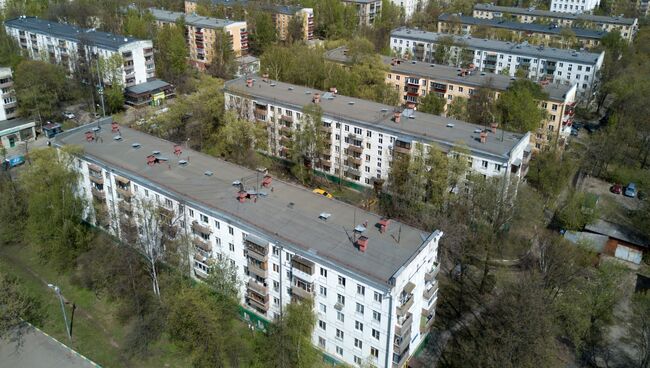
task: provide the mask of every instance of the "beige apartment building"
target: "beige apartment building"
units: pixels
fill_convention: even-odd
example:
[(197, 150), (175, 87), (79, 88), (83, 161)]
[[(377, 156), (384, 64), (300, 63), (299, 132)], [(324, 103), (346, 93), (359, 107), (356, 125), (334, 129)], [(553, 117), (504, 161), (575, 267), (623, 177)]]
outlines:
[(188, 15), (180, 12), (175, 12), (152, 8), (148, 9), (156, 20), (156, 24), (160, 27), (171, 24), (175, 24), (178, 19), (184, 17), (185, 25), (186, 41), (188, 45), (190, 55), (189, 56), (191, 64), (201, 70), (205, 70), (213, 60), (218, 31), (226, 34), (232, 50), (236, 57), (246, 56), (248, 48), (248, 40), (247, 25), (245, 21), (236, 21), (205, 17), (192, 14)]
[(375, 19), (379, 17), (381, 10), (381, 0), (342, 0), (345, 5), (352, 6), (356, 7), (358, 22), (359, 26), (370, 26), (374, 24)]
[[(420, 99), (433, 92), (445, 100), (444, 115), (453, 101), (460, 98), (469, 99), (479, 88), (488, 87), (494, 91), (497, 99), (504, 92), (515, 79), (508, 76), (456, 68), (450, 66), (403, 60), (395, 58), (383, 57), (384, 63), (388, 65), (390, 69), (386, 76), (385, 81), (399, 91), (403, 102), (406, 107), (416, 109)], [(576, 101), (576, 84), (571, 85), (544, 83), (542, 88), (548, 95), (548, 99), (540, 102), (540, 106), (547, 110), (547, 119), (541, 123), (539, 128), (531, 134), (531, 143), (536, 151), (542, 150), (552, 146), (563, 147), (570, 135)], [(347, 51), (345, 46), (326, 52), (326, 59), (342, 64), (348, 64)]]
[[(299, 6), (279, 5), (267, 4), (244, 0), (211, 0), (212, 4), (216, 6), (222, 6), (227, 8), (237, 6), (245, 8), (249, 6), (256, 6), (265, 11), (271, 13), (276, 29), (276, 33), (279, 40), (287, 40), (289, 23), (293, 17), (301, 17), (303, 25), (303, 41), (313, 40), (314, 36), (314, 13), (312, 8), (304, 8)], [(197, 14), (197, 0), (185, 0), (184, 5), (185, 13), (189, 15)]]
[(632, 42), (635, 35), (638, 30), (638, 20), (635, 18), (627, 18), (616, 16), (602, 16), (587, 14), (577, 14), (539, 10), (532, 8), (525, 8), (498, 6), (490, 4), (475, 4), (473, 12), (473, 17), (478, 18), (511, 20), (522, 23), (537, 23), (544, 24), (555, 23), (562, 27), (576, 27), (593, 29), (597, 29), (607, 32), (618, 31), (627, 42)]

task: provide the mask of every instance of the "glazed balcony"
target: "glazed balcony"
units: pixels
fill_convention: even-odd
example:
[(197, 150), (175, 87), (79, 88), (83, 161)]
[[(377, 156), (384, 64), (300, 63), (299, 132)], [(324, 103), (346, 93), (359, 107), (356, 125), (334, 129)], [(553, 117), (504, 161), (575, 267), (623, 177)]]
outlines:
[(247, 256), (257, 260), (260, 262), (264, 262), (268, 261), (268, 253), (269, 249), (268, 243), (260, 239), (251, 236), (247, 236), (244, 240), (244, 245), (247, 252)]
[(359, 153), (363, 153), (363, 147), (354, 145), (349, 145), (348, 147), (348, 151)]
[(395, 154), (404, 154), (409, 155), (411, 151), (410, 152), (410, 147), (407, 147), (394, 145), (393, 148), (394, 155)]
[(212, 232), (212, 231), (209, 226), (200, 224), (198, 221), (193, 221), (192, 224), (191, 228), (194, 233), (198, 233), (207, 235), (209, 236)]
[(198, 249), (199, 249), (204, 252), (208, 253), (212, 251), (212, 247), (211, 244), (205, 241), (198, 237), (194, 237), (192, 240), (193, 245)]
[(332, 129), (331, 125), (327, 126), (324, 125), (320, 127), (320, 130), (323, 132), (332, 134), (330, 133), (332, 133)]
[(93, 187), (92, 189), (91, 187), (91, 193), (94, 198), (98, 200), (105, 200), (106, 196), (106, 194), (103, 190), (99, 190)]
[(292, 296), (300, 299), (305, 300), (312, 298), (313, 298), (313, 291), (309, 291), (297, 285), (293, 284), (292, 284), (291, 288)]
[(431, 282), (427, 282), (425, 285), (425, 291), (423, 292), (423, 296), (426, 301), (430, 301), (432, 297), (436, 294), (436, 292), (438, 289), (438, 283), (435, 279)]
[(357, 167), (361, 165), (363, 162), (362, 158), (360, 157), (348, 156), (348, 163)]
[(291, 261), (292, 269), (293, 274), (301, 279), (306, 280), (309, 282), (313, 281), (313, 277), (315, 270), (315, 266), (314, 262), (308, 260), (302, 257), (298, 256), (294, 256)]

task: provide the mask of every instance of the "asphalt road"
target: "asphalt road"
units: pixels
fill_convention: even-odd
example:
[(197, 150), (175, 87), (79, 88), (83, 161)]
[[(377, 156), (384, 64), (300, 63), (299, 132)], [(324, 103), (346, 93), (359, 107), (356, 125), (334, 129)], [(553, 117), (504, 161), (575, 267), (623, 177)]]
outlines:
[(0, 368), (81, 368), (100, 367), (92, 362), (81, 356), (72, 350), (40, 331), (30, 326), (26, 326), (22, 329), (24, 333), (20, 344), (15, 340), (16, 332), (11, 338), (0, 340)]

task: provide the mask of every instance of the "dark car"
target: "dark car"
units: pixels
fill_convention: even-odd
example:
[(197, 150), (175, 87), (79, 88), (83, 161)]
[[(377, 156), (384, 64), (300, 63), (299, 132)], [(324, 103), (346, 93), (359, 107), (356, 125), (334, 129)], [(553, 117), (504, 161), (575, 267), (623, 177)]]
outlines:
[(600, 126), (596, 124), (588, 124), (584, 126), (586, 127), (585, 128), (590, 134), (596, 132), (599, 128), (600, 130)]
[(614, 193), (615, 194), (621, 194), (622, 192), (622, 188), (621, 184), (616, 183), (610, 187), (610, 192)]
[(584, 127), (584, 123), (580, 122), (573, 122), (572, 125), (572, 129), (579, 130), (583, 128)]

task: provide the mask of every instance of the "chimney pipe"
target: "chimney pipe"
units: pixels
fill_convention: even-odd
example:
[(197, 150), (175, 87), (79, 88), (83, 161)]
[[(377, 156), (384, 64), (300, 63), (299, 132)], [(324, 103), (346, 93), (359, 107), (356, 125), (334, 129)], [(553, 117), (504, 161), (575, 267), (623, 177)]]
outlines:
[(336, 87), (330, 87), (329, 91), (334, 94), (337, 94), (338, 92)]
[(320, 103), (320, 97), (321, 97), (320, 93), (314, 93), (312, 101), (313, 103), (318, 104)]
[(396, 123), (400, 123), (401, 117), (401, 112), (397, 111), (395, 111), (393, 117), (393, 121)]
[(253, 80), (252, 78), (248, 78), (247, 77), (246, 82), (247, 87), (252, 87), (253, 85)]
[(487, 132), (483, 131), (480, 134), (480, 142), (485, 144), (487, 140)]
[(491, 123), (490, 126), (492, 133), (495, 134), (497, 133), (497, 129), (499, 124), (497, 123)]

